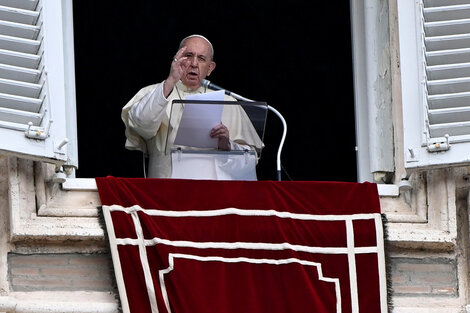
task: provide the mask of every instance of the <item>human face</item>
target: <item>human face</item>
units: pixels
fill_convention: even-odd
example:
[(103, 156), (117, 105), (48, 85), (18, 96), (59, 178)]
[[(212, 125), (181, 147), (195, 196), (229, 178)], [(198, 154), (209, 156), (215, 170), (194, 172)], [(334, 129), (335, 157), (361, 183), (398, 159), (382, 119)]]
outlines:
[(215, 62), (212, 61), (212, 56), (210, 44), (202, 38), (196, 37), (191, 37), (186, 40), (183, 45), (187, 48), (182, 56), (187, 58), (187, 62), (188, 66), (185, 71), (181, 79), (184, 85), (191, 89), (196, 89), (200, 87), (203, 79), (210, 75), (210, 74), (215, 67)]

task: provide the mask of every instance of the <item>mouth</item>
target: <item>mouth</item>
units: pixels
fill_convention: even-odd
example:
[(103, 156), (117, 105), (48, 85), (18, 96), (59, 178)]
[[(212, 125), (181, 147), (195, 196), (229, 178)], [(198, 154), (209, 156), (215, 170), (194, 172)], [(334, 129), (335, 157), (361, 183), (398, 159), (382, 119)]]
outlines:
[(198, 78), (199, 75), (198, 72), (192, 70), (190, 71), (189, 71), (187, 75), (189, 77), (187, 78), (194, 79)]

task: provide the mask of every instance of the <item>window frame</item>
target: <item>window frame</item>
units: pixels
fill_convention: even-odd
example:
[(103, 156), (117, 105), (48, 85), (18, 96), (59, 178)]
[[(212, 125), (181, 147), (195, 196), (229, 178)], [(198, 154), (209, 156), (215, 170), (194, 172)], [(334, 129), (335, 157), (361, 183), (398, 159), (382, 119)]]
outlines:
[(384, 10), (381, 6), (385, 5), (373, 0), (351, 0), (351, 27), (352, 31), (355, 102), (357, 169), (359, 182), (390, 182), (389, 179), (396, 170), (394, 146), (394, 133), (391, 90), (392, 86), (390, 63), (390, 54), (388, 53), (389, 39), (385, 34), (389, 33), (388, 20), (388, 14), (382, 15), (389, 10)]

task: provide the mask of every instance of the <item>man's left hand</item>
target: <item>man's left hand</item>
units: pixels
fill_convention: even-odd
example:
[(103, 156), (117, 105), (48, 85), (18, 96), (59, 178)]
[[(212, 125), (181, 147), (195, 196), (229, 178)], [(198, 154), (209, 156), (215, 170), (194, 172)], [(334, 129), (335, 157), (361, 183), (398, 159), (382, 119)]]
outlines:
[(231, 147), (229, 137), (229, 131), (227, 127), (221, 123), (220, 123), (212, 129), (210, 134), (211, 138), (218, 138), (218, 148), (221, 150), (231, 150)]

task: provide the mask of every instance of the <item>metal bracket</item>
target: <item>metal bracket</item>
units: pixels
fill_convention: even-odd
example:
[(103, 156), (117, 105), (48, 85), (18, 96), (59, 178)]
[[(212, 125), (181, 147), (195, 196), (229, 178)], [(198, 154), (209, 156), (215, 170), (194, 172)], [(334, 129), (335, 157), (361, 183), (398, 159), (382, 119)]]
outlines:
[(439, 141), (432, 143), (428, 143), (427, 148), (428, 152), (438, 152), (445, 151), (449, 150), (451, 146), (449, 142), (449, 136), (447, 133), (445, 136), (445, 141)]
[(44, 140), (49, 137), (49, 132), (51, 124), (54, 121), (50, 120), (47, 124), (45, 128), (37, 128), (33, 129), (33, 123), (31, 122), (28, 123), (28, 128), (25, 132), (25, 136), (28, 138), (33, 139), (37, 139)]

